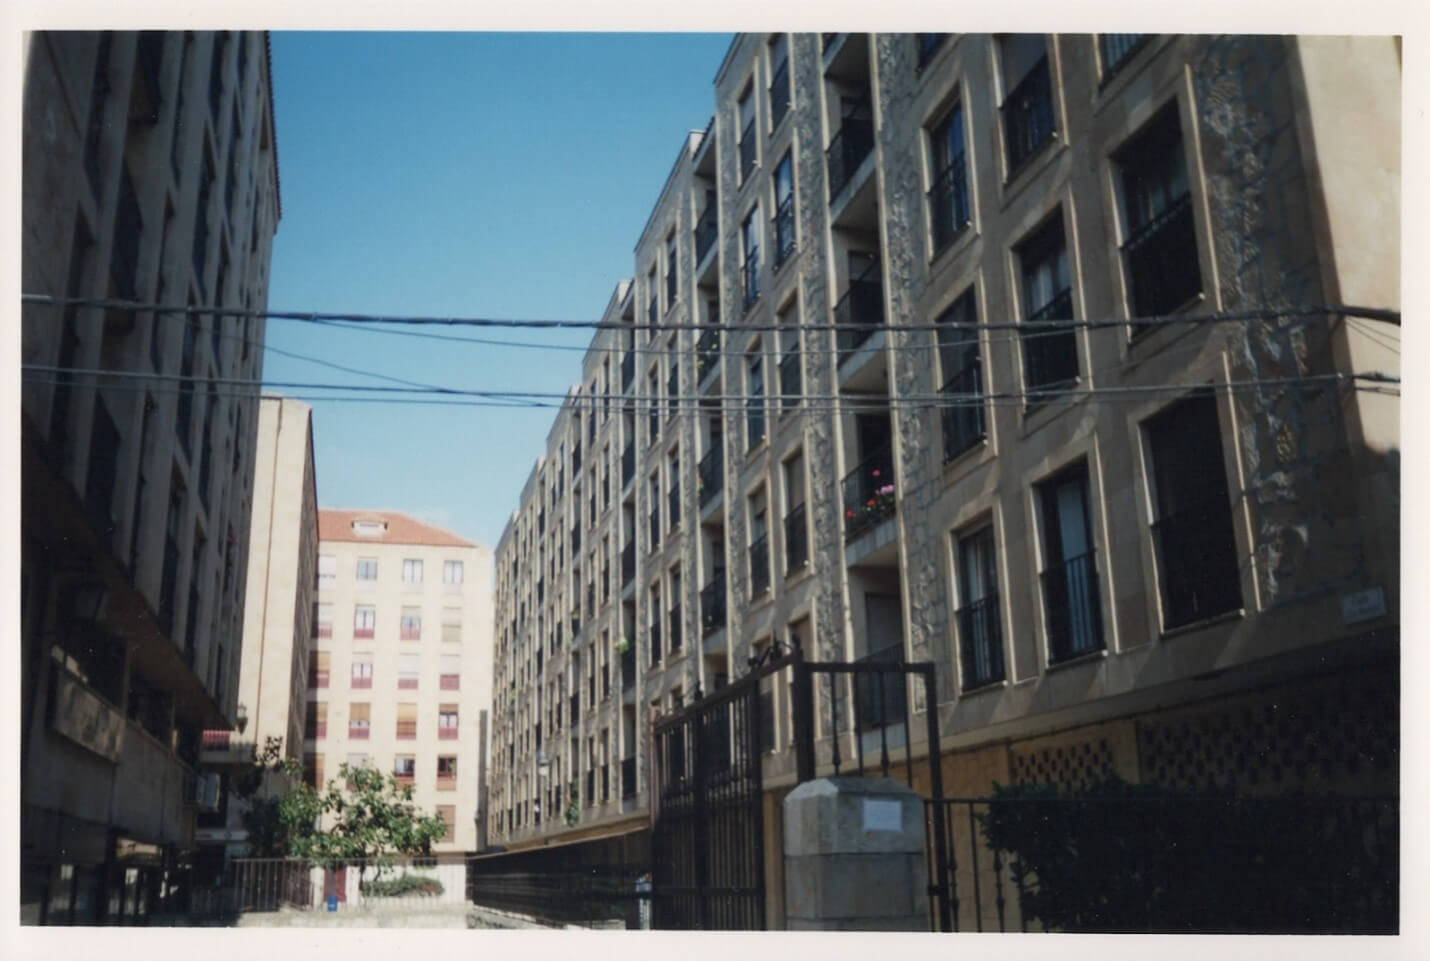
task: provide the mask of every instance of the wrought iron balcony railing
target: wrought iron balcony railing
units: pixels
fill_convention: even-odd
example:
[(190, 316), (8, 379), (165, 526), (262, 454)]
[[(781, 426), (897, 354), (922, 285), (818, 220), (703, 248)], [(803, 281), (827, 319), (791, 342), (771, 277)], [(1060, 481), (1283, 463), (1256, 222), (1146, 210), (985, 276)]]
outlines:
[[(1172, 313), (1201, 292), (1201, 284), (1190, 194), (1184, 193), (1129, 237), (1122, 247), (1127, 266), (1129, 291), (1133, 315), (1137, 317), (1159, 317)], [(1141, 324), (1134, 326), (1134, 334), (1150, 329), (1152, 325)]]
[[(1243, 605), (1230, 506), (1224, 495), (1214, 500), (1193, 505), (1185, 510), (1162, 517), (1152, 524), (1153, 542), (1156, 550), (1163, 607), (1164, 628), (1171, 629), (1238, 609)], [(1217, 471), (1222, 467), (1219, 456), (1215, 461)]]
[(762, 534), (750, 544), (748, 552), (751, 587), (752, 596), (760, 594), (769, 589), (770, 579), (770, 572), (768, 550), (768, 538), (766, 534)]
[(661, 624), (656, 620), (649, 625), (649, 652), (650, 654), (649, 663), (654, 664), (660, 662), (662, 657), (661, 636)]
[(682, 610), (681, 605), (677, 603), (671, 609), (668, 616), (669, 632), (668, 647), (669, 651), (674, 652), (682, 648), (683, 640)]
[(997, 593), (990, 593), (984, 597), (959, 609), (957, 613), (960, 652), (962, 664), (962, 687), (966, 691), (1004, 680), (1004, 669)]
[(709, 449), (701, 459), (698, 466), (699, 503), (703, 509), (721, 491), (723, 483), (723, 445), (717, 444)]
[(742, 270), (743, 309), (747, 311), (752, 307), (759, 298), (760, 288), (758, 269), (758, 247), (751, 247), (747, 253)]
[(1103, 647), (1098, 577), (1094, 551), (1050, 565), (1041, 575), (1050, 661), (1056, 663), (1097, 651)]
[(971, 215), (964, 154), (960, 153), (936, 177), (928, 195), (934, 250), (942, 250), (971, 222)]
[(790, 107), (791, 91), (791, 85), (788, 67), (788, 59), (780, 63), (774, 72), (769, 89), (769, 101), (771, 129), (777, 128)]
[(1048, 60), (1045, 55), (1024, 77), (1007, 97), (1001, 108), (1003, 119), (1007, 157), (1007, 179), (1011, 179), (1043, 144), (1049, 141), (1056, 131)]
[(705, 209), (695, 227), (695, 237), (696, 263), (701, 265), (718, 238), (718, 210), (714, 204), (710, 204)]
[(635, 356), (633, 352), (628, 351), (623, 358), (621, 366), (622, 378), (622, 391), (629, 391), (634, 383), (635, 371)]
[(782, 396), (781, 405), (785, 408), (797, 407), (800, 403), (802, 391), (800, 353), (796, 350), (791, 350), (786, 352), (780, 361), (779, 368), (780, 392)]
[(795, 229), (793, 193), (789, 193), (780, 203), (772, 220), (773, 235), (775, 241), (773, 266), (777, 271), (795, 250)]
[(837, 330), (837, 345), (841, 363), (859, 349), (884, 323), (882, 278), (877, 261), (851, 282), (848, 289), (834, 307), (834, 317)]
[(681, 507), (679, 482), (677, 478), (675, 484), (667, 494), (667, 508), (670, 526), (674, 529), (679, 526), (680, 521)]
[(786, 555), (786, 576), (806, 567), (808, 561), (808, 534), (805, 505), (801, 503), (791, 508), (784, 518), (784, 531)]
[(632, 756), (623, 759), (621, 763), (622, 791), (622, 799), (634, 798), (637, 793), (637, 777), (636, 758)]
[(697, 379), (703, 379), (705, 374), (717, 364), (721, 342), (720, 331), (715, 327), (703, 329), (696, 343), (697, 363)]
[(623, 587), (633, 581), (635, 576), (635, 542), (632, 540), (627, 542), (622, 551), (621, 562), (622, 583)]
[(1075, 381), (1079, 374), (1076, 338), (1074, 329), (1066, 323), (1072, 319), (1072, 302), (1070, 289), (1064, 289), (1050, 302), (1028, 317), (1021, 332), (1026, 367), (1025, 383), (1030, 392), (1039, 389), (1059, 386)]
[(867, 97), (842, 118), (840, 129), (831, 140), (826, 152), (829, 182), (829, 200), (832, 205), (852, 179), (872, 150), (874, 141), (872, 115), (870, 101)]
[(702, 634), (705, 638), (726, 627), (726, 588), (724, 570), (715, 571), (714, 579), (702, 589), (700, 596)]
[(742, 184), (748, 178), (755, 168), (756, 160), (755, 121), (753, 114), (742, 131), (739, 145), (740, 165), (740, 180)]
[(946, 404), (941, 413), (943, 437), (943, 461), (947, 463), (982, 440), (985, 436), (984, 403), (982, 391), (980, 361), (975, 360), (972, 364), (951, 376), (941, 389)]
[(870, 454), (843, 479), (842, 486), (845, 511), (845, 540), (850, 540), (878, 524), (896, 511), (896, 500), (891, 446), (886, 443)]

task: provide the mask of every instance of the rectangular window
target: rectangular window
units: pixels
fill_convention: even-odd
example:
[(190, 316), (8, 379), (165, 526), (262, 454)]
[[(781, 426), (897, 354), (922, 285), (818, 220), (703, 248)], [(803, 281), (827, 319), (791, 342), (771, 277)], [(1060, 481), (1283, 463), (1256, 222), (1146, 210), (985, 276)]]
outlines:
[(1100, 650), (1103, 646), (1098, 580), (1088, 503), (1087, 469), (1085, 464), (1080, 464), (1039, 485), (1039, 499), (1044, 547), (1044, 566), (1041, 577), (1050, 663), (1055, 663)]
[(330, 651), (314, 651), (312, 655), (312, 659), (310, 663), (310, 687), (320, 689), (329, 687), (329, 681)]
[(327, 712), (327, 703), (320, 701), (309, 701), (306, 707), (305, 734), (307, 738), (314, 739), (326, 737)]
[(962, 672), (963, 690), (968, 691), (1003, 679), (1004, 673), (993, 535), (991, 526), (957, 538), (959, 607), (956, 614)]
[(762, 359), (759, 354), (752, 352), (747, 358), (747, 450), (752, 450), (762, 442), (766, 437), (764, 386)]
[(320, 591), (333, 588), (336, 582), (337, 560), (335, 556), (320, 554), (318, 558), (317, 573), (317, 586)]
[(371, 605), (359, 605), (355, 607), (354, 622), (354, 639), (373, 639), (375, 635), (375, 607)]
[(1207, 391), (1176, 402), (1146, 422), (1146, 435), (1156, 516), (1152, 530), (1158, 572), (1164, 629), (1171, 629), (1242, 608), (1239, 568), (1215, 397)]
[(962, 295), (936, 319), (938, 354), (944, 403), (942, 411), (943, 462), (947, 463), (980, 442), (985, 436), (984, 402), (976, 307), (972, 289)]
[(458, 714), (458, 706), (454, 704), (443, 704), (439, 706), (438, 723), (438, 739), (457, 739), (459, 727)]
[(396, 737), (400, 740), (410, 740), (416, 738), (417, 730), (417, 704), (410, 703), (398, 703), (397, 708)]
[(1040, 34), (1003, 34), (998, 36), (999, 50), (1006, 96), (1001, 108), (1006, 152), (1006, 179), (1010, 180), (1040, 147), (1051, 140), (1056, 130), (1051, 80), (1044, 36)]
[(457, 755), (445, 755), (437, 757), (437, 790), (456, 790), (457, 774)]
[(795, 219), (791, 152), (787, 151), (776, 166), (774, 178), (775, 202), (775, 213), (773, 221), (774, 241), (775, 239), (773, 267), (777, 270), (795, 250)]
[(753, 171), (756, 163), (755, 111), (752, 90), (748, 87), (739, 99), (737, 108), (740, 131), (739, 143), (740, 171), (740, 182), (744, 183)]
[(798, 408), (802, 395), (802, 367), (800, 353), (800, 333), (797, 307), (792, 306), (778, 317), (780, 358), (779, 365), (779, 392), (781, 396), (781, 407), (785, 409)]
[(375, 582), (377, 578), (378, 563), (376, 558), (358, 558), (356, 564), (356, 580), (361, 583), (365, 582)]
[(784, 534), (786, 558), (786, 576), (790, 575), (806, 568), (808, 564), (808, 530), (805, 506), (805, 481), (802, 455), (798, 453), (783, 463), (785, 497), (787, 510), (784, 519)]
[(401, 609), (400, 620), (400, 640), (421, 640), (421, 608), (412, 606), (405, 606)]
[[(1190, 193), (1188, 185), (1176, 101), (1172, 102), (1114, 156), (1119, 169), (1125, 241), (1122, 245), (1130, 313), (1137, 318), (1162, 317), (1179, 309), (1202, 291)], [(1144, 324), (1136, 326), (1133, 333), (1148, 329)]]
[(349, 711), (349, 726), (348, 735), (349, 739), (368, 739), (370, 734), (371, 707), (370, 703), (362, 702), (355, 702), (350, 704)]
[(460, 686), (460, 664), (461, 660), (459, 655), (451, 655), (443, 654), (440, 660), (440, 680), (439, 687), (443, 690), (458, 690)]
[(1140, 48), (1147, 34), (1100, 34), (1098, 38), (1098, 46), (1102, 67), (1104, 83)]
[(769, 42), (770, 72), (771, 80), (769, 90), (770, 127), (772, 131), (779, 126), (790, 105), (791, 99), (791, 83), (788, 66), (788, 35), (779, 32)]
[(354, 659), (351, 666), (350, 688), (355, 689), (368, 689), (372, 688), (373, 670), (373, 664), (370, 658)]
[(416, 759), (414, 755), (396, 755), (394, 758), (393, 775), (400, 784), (410, 785), (415, 781)]
[(766, 517), (766, 499), (765, 494), (762, 489), (748, 499), (750, 523), (749, 572), (752, 594), (757, 595), (767, 590), (770, 582), (769, 569), (769, 556)]
[(971, 214), (965, 158), (965, 137), (963, 113), (960, 105), (955, 107), (930, 132), (933, 178), (928, 196), (933, 246), (936, 252), (947, 246), (971, 221)]
[(420, 654), (400, 654), (398, 664), (398, 689), (413, 690), (418, 689), (420, 669)]
[(320, 639), (327, 639), (332, 637), (333, 631), (333, 605), (329, 603), (316, 603), (314, 607), (314, 635)]
[(666, 294), (665, 308), (667, 312), (673, 308), (678, 295), (677, 247), (673, 232), (666, 240), (665, 266)]
[(419, 559), (404, 559), (402, 567), (402, 582), (407, 585), (421, 585), (423, 578), (423, 562)]
[(443, 643), (457, 643), (462, 641), (462, 609), (455, 607), (445, 607), (442, 612), (441, 635)]
[(1061, 216), (1059, 212), (1018, 247), (1017, 253), (1021, 271), (1024, 318), (1021, 333), (1025, 368), (1024, 377), (1028, 405), (1046, 398), (1049, 388), (1065, 385), (1077, 380), (1079, 370), (1076, 337), (1069, 323), (1073, 318), (1072, 298)]
[(446, 560), (443, 565), (443, 583), (446, 585), (462, 585), (464, 578), (464, 566), (463, 561), (457, 560)]
[(742, 223), (741, 233), (742, 247), (742, 275), (743, 307), (747, 312), (758, 299), (760, 291), (760, 283), (758, 271), (758, 263), (760, 240), (759, 207), (757, 203), (749, 212)]

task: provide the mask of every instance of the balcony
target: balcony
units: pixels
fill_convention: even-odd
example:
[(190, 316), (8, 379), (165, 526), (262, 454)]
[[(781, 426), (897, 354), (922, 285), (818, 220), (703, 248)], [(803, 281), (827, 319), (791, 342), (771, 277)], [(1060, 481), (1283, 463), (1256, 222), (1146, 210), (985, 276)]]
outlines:
[(751, 543), (748, 550), (749, 568), (752, 596), (761, 594), (768, 590), (770, 582), (770, 573), (768, 551), (768, 537), (763, 533)]
[(1035, 389), (1055, 387), (1071, 383), (1077, 379), (1079, 372), (1075, 331), (1069, 324), (1072, 319), (1071, 289), (1065, 289), (1047, 304), (1028, 317), (1021, 333), (1026, 368), (1025, 383), (1030, 393), (1027, 403), (1032, 404), (1039, 398), (1030, 395)]
[(1011, 180), (1040, 148), (1054, 137), (1056, 130), (1053, 107), (1049, 66), (1046, 55), (1033, 67), (1008, 96), (1001, 108), (1007, 157), (1007, 180)]
[(867, 457), (844, 478), (842, 483), (845, 512), (845, 536), (848, 541), (871, 529), (896, 512), (896, 500), (891, 446), (887, 442)]
[(621, 793), (622, 799), (629, 799), (637, 796), (636, 758), (632, 756), (623, 759), (621, 763), (621, 776), (622, 782)]
[[(1160, 317), (1173, 313), (1202, 291), (1190, 194), (1183, 194), (1129, 237), (1121, 248), (1126, 260), (1132, 314), (1137, 318)], [(1140, 324), (1134, 326), (1134, 334), (1146, 331), (1154, 325)]]
[(669, 650), (673, 653), (681, 649), (683, 643), (682, 614), (681, 605), (677, 603), (669, 612)]
[(765, 400), (763, 395), (756, 395), (748, 398), (746, 402), (746, 451), (752, 450), (765, 440), (766, 435), (765, 414)]
[(835, 305), (834, 315), (839, 362), (844, 364), (884, 323), (882, 277), (878, 261), (874, 259), (861, 274), (851, 280), (848, 289)]
[(1094, 552), (1090, 552), (1050, 565), (1041, 575), (1050, 662), (1057, 663), (1098, 651), (1103, 647), (1098, 577)]
[(726, 584), (723, 570), (719, 570), (712, 581), (703, 588), (700, 595), (702, 635), (707, 638), (726, 627)]
[(707, 372), (715, 368), (718, 362), (721, 342), (720, 331), (712, 327), (702, 331), (696, 343), (697, 382), (702, 381)]
[(1003, 680), (1004, 676), (1002, 643), (998, 607), (998, 594), (992, 593), (957, 610), (963, 689), (967, 691)]
[(829, 200), (832, 207), (852, 180), (862, 164), (872, 151), (874, 139), (871, 105), (867, 96), (842, 119), (840, 129), (831, 140), (826, 153), (829, 182)]
[(752, 111), (752, 116), (746, 124), (741, 134), (739, 145), (740, 173), (740, 182), (743, 184), (754, 170), (756, 163), (755, 119)]
[(622, 550), (621, 561), (622, 587), (627, 586), (634, 580), (636, 567), (635, 542), (631, 539)]
[(694, 229), (695, 239), (696, 261), (697, 265), (702, 264), (707, 254), (713, 249), (718, 238), (718, 210), (714, 204), (709, 204), (703, 212)]
[(784, 533), (786, 553), (786, 568), (785, 572), (787, 576), (805, 568), (808, 564), (808, 532), (805, 505), (801, 503), (792, 508), (784, 517)]
[(975, 359), (969, 366), (954, 374), (940, 389), (945, 400), (941, 416), (943, 440), (943, 462), (948, 463), (983, 440), (986, 432), (981, 377), (981, 363)]
[(661, 627), (659, 622), (654, 622), (649, 625), (649, 641), (650, 663), (653, 664), (659, 663), (662, 657), (661, 638)]
[(773, 235), (775, 243), (773, 266), (777, 271), (795, 251), (795, 228), (793, 194), (789, 193), (779, 204), (772, 221)]
[(717, 444), (711, 447), (701, 459), (698, 466), (698, 484), (700, 505), (702, 509), (721, 492), (723, 481), (723, 447)]
[[(1215, 497), (1191, 504), (1183, 510), (1161, 516), (1152, 526), (1161, 590), (1164, 629), (1173, 629), (1240, 608), (1243, 604), (1230, 506), (1224, 492)], [(1221, 482), (1209, 479), (1202, 482), (1201, 490), (1224, 490)], [(1222, 471), (1221, 458), (1213, 458), (1214, 470)]]

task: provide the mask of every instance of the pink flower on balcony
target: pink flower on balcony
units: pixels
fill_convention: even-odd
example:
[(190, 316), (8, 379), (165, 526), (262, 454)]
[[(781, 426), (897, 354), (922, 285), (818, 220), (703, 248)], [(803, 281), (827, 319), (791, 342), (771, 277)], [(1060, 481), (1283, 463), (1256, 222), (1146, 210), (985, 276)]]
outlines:
[(855, 511), (852, 509), (848, 509), (846, 512), (846, 517), (849, 519), (853, 519), (855, 516)]
[(882, 496), (888, 496), (894, 494), (894, 486), (890, 484), (879, 489), (877, 493)]
[(878, 469), (874, 469), (872, 472), (872, 477), (877, 479), (882, 475)]

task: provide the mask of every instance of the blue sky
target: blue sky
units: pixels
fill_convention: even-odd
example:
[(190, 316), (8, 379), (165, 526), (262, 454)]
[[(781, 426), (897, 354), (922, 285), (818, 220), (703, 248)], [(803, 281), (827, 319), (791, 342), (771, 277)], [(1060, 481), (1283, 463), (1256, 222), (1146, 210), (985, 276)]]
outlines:
[[(273, 33), (273, 75), (283, 213), (274, 246), (269, 299), (270, 309), (416, 315), (598, 320), (618, 280), (633, 273), (633, 247), (688, 131), (704, 128), (713, 108), (713, 79), (730, 39), (728, 34)], [(550, 428), (553, 410), (314, 401), (314, 442), (320, 505), (403, 509), (494, 548)], [(579, 377), (581, 351), (475, 345), (276, 320), (268, 323), (265, 382), (383, 383), (285, 355), (282, 351), (400, 378), (451, 387), (562, 392)], [(591, 332), (443, 329), (444, 334), (585, 348)]]

